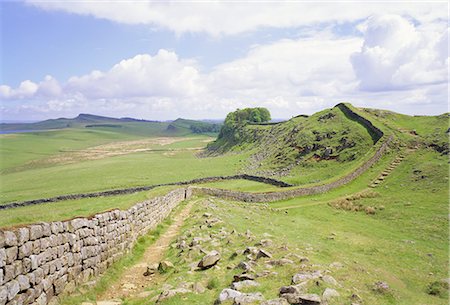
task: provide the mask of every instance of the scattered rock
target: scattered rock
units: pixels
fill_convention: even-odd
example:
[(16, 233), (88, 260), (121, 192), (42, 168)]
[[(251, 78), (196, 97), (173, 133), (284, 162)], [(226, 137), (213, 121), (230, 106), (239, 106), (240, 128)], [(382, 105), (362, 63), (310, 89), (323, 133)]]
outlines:
[(260, 304), (263, 305), (289, 305), (289, 304), (286, 299), (282, 298), (277, 298), (279, 299), (274, 299), (266, 301)]
[(227, 289), (223, 289), (219, 295), (218, 299), (216, 300), (215, 304), (220, 304), (225, 301), (230, 300), (234, 300), (238, 296), (242, 295), (242, 293), (238, 291), (232, 289), (226, 288)]
[(330, 275), (324, 275), (322, 278), (323, 281), (327, 284), (333, 285), (336, 286), (338, 285), (338, 282)]
[(320, 305), (321, 303), (321, 299), (318, 295), (314, 294), (283, 294), (281, 297), (286, 299), (287, 300), (289, 304), (314, 305)]
[(147, 270), (146, 271), (143, 275), (145, 276), (149, 276), (155, 274), (158, 269), (158, 264), (154, 264), (147, 266)]
[(246, 271), (251, 270), (251, 265), (247, 262), (243, 261), (241, 262), (237, 265), (237, 269), (238, 268), (242, 269)]
[(389, 285), (387, 283), (380, 281), (379, 281), (375, 283), (374, 284), (373, 290), (380, 293), (385, 293), (389, 291)]
[(252, 254), (256, 255), (258, 253), (258, 249), (256, 247), (252, 247), (250, 246), (246, 248), (243, 252), (243, 254)]
[(219, 251), (213, 250), (202, 258), (200, 262), (198, 263), (198, 267), (202, 269), (202, 270), (210, 268), (217, 264), (217, 263), (221, 258)]
[(233, 281), (234, 282), (236, 282), (248, 280), (255, 280), (256, 277), (254, 275), (246, 273), (242, 273), (244, 274), (236, 275), (234, 276)]
[(271, 239), (264, 239), (262, 240), (255, 245), (258, 246), (268, 247), (272, 246), (273, 242)]
[(319, 279), (321, 276), (321, 272), (319, 271), (315, 271), (311, 273), (307, 272), (301, 272), (294, 275), (292, 279), (292, 283), (295, 284), (296, 284), (313, 279)]
[(260, 285), (259, 283), (253, 280), (242, 280), (244, 281), (233, 282), (231, 286), (231, 289), (240, 291), (241, 290), (244, 288), (249, 287), (255, 287)]
[(174, 264), (169, 261), (161, 261), (158, 266), (158, 271), (161, 273), (165, 273), (174, 268)]
[(162, 292), (159, 297), (158, 296), (157, 303), (158, 303), (164, 300), (172, 297), (178, 294), (183, 294), (192, 292), (193, 291), (183, 288), (176, 288), (178, 289), (167, 290)]
[(257, 259), (262, 258), (272, 258), (272, 255), (268, 252), (262, 249), (261, 249), (257, 252), (256, 257)]
[(264, 298), (262, 294), (258, 292), (256, 293), (248, 293), (242, 294), (238, 296), (234, 299), (234, 304), (232, 305), (238, 305), (255, 304), (256, 302), (261, 303), (259, 302), (264, 301)]
[(337, 297), (341, 296), (340, 295), (335, 289), (328, 288), (327, 287), (323, 293), (322, 298), (325, 301), (329, 301), (334, 298)]

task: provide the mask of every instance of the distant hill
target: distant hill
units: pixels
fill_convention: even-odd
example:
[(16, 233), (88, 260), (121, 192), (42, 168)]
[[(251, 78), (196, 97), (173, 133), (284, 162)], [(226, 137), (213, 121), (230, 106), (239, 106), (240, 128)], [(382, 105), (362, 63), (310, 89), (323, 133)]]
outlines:
[[(339, 106), (324, 110), (309, 116), (300, 115), (284, 122), (262, 124), (248, 123), (240, 126), (233, 130), (225, 130), (221, 131), (217, 140), (208, 145), (208, 151), (210, 155), (218, 155), (228, 152), (247, 152), (251, 154), (249, 171), (255, 170), (267, 173), (283, 170), (298, 165), (308, 168), (320, 161), (326, 161), (343, 163), (352, 162), (357, 162), (377, 141), (376, 137), (361, 124), (345, 114)], [(432, 148), (441, 153), (448, 153), (448, 115), (432, 116), (409, 116), (382, 110), (355, 108), (348, 104), (351, 107), (363, 113), (371, 121), (376, 122), (407, 141)]]
[(112, 129), (116, 130), (120, 127), (125, 132), (134, 134), (145, 135), (150, 132), (153, 135), (173, 135), (177, 136), (195, 133), (198, 134), (217, 134), (220, 129), (220, 124), (212, 123), (204, 121), (189, 120), (180, 118), (174, 121), (164, 122), (130, 118), (131, 117), (115, 118), (83, 113), (74, 118), (64, 118), (52, 119), (31, 123), (4, 123), (0, 124), (0, 131), (10, 131), (19, 130), (23, 131), (44, 130), (71, 128), (91, 128)]
[(186, 132), (184, 133), (209, 134), (217, 134), (220, 130), (222, 124), (215, 123), (211, 123), (206, 121), (199, 121), (179, 118), (172, 122), (171, 122), (167, 128), (167, 131), (174, 133), (181, 133)]

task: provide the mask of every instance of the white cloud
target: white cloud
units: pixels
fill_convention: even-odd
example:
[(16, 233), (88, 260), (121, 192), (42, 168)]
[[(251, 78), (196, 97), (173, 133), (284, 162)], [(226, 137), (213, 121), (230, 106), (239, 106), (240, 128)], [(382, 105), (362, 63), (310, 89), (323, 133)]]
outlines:
[(173, 52), (165, 50), (161, 50), (154, 56), (147, 54), (141, 54), (129, 59), (123, 60), (114, 66), (108, 72), (94, 71), (87, 75), (70, 78), (67, 84), (67, 91), (81, 92), (88, 98), (118, 98), (152, 96), (164, 96), (168, 97), (181, 96), (192, 96), (200, 93), (203, 89), (199, 77), (199, 72), (195, 66), (195, 62), (191, 60), (179, 60), (178, 56)]
[(448, 64), (448, 54), (445, 49), (448, 44), (448, 33), (445, 25), (438, 27), (431, 28), (415, 26), (409, 21), (397, 15), (371, 16), (360, 28), (364, 34), (364, 43), (360, 51), (353, 54), (351, 60), (357, 76), (360, 81), (360, 89), (368, 91), (398, 90), (420, 85), (447, 82)]
[(0, 98), (9, 99), (19, 99), (28, 98), (34, 96), (34, 95), (38, 89), (38, 85), (35, 83), (29, 80), (24, 80), (26, 81), (21, 82), (18, 88), (17, 89), (13, 89), (9, 86), (5, 85), (1, 85), (0, 88)]
[(210, 118), (224, 117), (227, 112), (243, 107), (264, 106), (270, 109), (274, 117), (288, 117), (303, 113), (309, 113), (346, 101), (363, 106), (387, 108), (409, 113), (437, 113), (447, 111), (448, 29), (439, 22), (416, 25), (401, 16), (393, 15), (382, 15), (369, 18), (358, 25), (365, 37), (341, 38), (323, 32), (313, 38), (283, 39), (270, 44), (253, 46), (243, 57), (216, 66), (209, 72), (202, 71), (196, 60), (180, 58), (174, 51), (160, 50), (156, 55), (142, 54), (123, 60), (107, 71), (93, 71), (89, 74), (72, 77), (62, 84), (49, 75), (38, 84), (24, 80), (16, 90), (5, 85), (0, 87), (0, 98), (13, 101), (34, 100), (33, 105), (8, 108), (2, 112), (15, 111), (29, 113), (40, 111), (57, 116), (89, 112), (115, 116), (130, 116), (152, 119), (172, 119), (177, 117)]
[(364, 19), (374, 14), (382, 14), (387, 13), (403, 15), (407, 15), (421, 22), (427, 22), (438, 19), (447, 19), (448, 3), (420, 3), (348, 2), (330, 2), (322, 3), (285, 1), (269, 2), (252, 1), (248, 2), (238, 1), (189, 2), (175, 1), (114, 1), (108, 0), (86, 1), (55, 1), (27, 0), (26, 2), (37, 7), (48, 10), (57, 10), (84, 15), (89, 15), (99, 18), (127, 24), (146, 24), (168, 29), (179, 34), (197, 32), (203, 32), (214, 36), (223, 35), (231, 35), (268, 27), (279, 28), (296, 27), (315, 23), (338, 22), (352, 22)]

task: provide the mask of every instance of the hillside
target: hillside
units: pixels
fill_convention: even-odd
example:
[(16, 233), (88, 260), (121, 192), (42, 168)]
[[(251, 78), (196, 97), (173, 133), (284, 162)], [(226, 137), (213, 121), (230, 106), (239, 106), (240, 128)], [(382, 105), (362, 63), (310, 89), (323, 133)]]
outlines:
[(359, 123), (347, 117), (337, 106), (317, 113), (309, 117), (301, 116), (295, 117), (287, 121), (271, 125), (248, 124), (238, 131), (240, 138), (236, 141), (223, 137), (218, 139), (208, 146), (208, 151), (213, 154), (222, 154), (226, 152), (250, 151), (252, 153), (248, 170), (267, 173), (284, 172), (289, 170), (298, 165), (316, 164), (320, 162), (347, 163), (360, 159), (375, 142), (370, 133)]
[(127, 117), (121, 118), (115, 118), (89, 114), (80, 114), (74, 118), (63, 118), (53, 119), (32, 123), (4, 123), (0, 124), (0, 131), (33, 131), (52, 130), (72, 128), (85, 128), (108, 131), (119, 132), (133, 135), (144, 136), (162, 136), (166, 135), (171, 136), (182, 136), (190, 134), (205, 134), (214, 135), (218, 133), (221, 125), (202, 121), (182, 119), (178, 119), (174, 121), (165, 121), (165, 122), (137, 119)]
[(251, 154), (247, 168), (249, 172), (270, 175), (287, 175), (297, 166), (297, 171), (310, 172), (316, 168), (331, 167), (340, 168), (356, 163), (365, 156), (368, 151), (377, 142), (381, 135), (375, 133), (363, 123), (356, 120), (344, 111), (348, 106), (377, 124), (390, 133), (395, 134), (407, 145), (414, 146), (420, 144), (434, 149), (440, 153), (448, 154), (448, 114), (437, 116), (410, 116), (383, 110), (365, 109), (358, 109), (348, 104), (340, 104), (332, 108), (324, 110), (309, 116), (298, 116), (286, 121), (273, 124), (247, 124), (235, 130), (233, 137), (227, 137), (220, 134), (217, 140), (209, 144), (207, 151), (209, 155), (222, 155), (228, 152), (246, 152)]

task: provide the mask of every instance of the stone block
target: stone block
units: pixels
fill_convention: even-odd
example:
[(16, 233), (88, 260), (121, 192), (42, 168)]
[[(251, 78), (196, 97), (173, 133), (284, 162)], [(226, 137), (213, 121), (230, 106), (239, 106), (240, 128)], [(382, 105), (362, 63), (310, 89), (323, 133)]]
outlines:
[(4, 237), (5, 241), (4, 242), (6, 247), (10, 247), (17, 246), (18, 244), (18, 242), (17, 237), (15, 233), (11, 231), (4, 231)]
[(29, 241), (21, 245), (18, 250), (18, 258), (21, 259), (22, 259), (29, 256), (33, 253), (33, 242)]
[(6, 304), (8, 295), (8, 291), (6, 287), (7, 286), (0, 286), (0, 304), (2, 305)]
[(38, 255), (30, 255), (31, 265), (32, 270), (35, 270), (36, 269), (41, 265), (40, 260), (40, 256)]
[(18, 276), (19, 274), (23, 274), (23, 268), (22, 261), (18, 260), (13, 263), (14, 271), (14, 277)]
[(6, 244), (5, 240), (4, 231), (2, 230), (0, 230), (0, 248), (4, 248)]
[(57, 295), (61, 293), (64, 289), (64, 288), (68, 281), (68, 277), (69, 276), (65, 275), (55, 280), (54, 284), (55, 294)]
[(48, 237), (51, 235), (51, 228), (49, 223), (43, 223), (45, 222), (41, 223), (42, 228), (43, 236)]
[(6, 250), (4, 248), (0, 248), (0, 268), (6, 265)]
[(45, 292), (42, 292), (38, 298), (36, 300), (36, 304), (39, 305), (47, 305), (47, 294), (46, 296)]
[(4, 268), (4, 282), (9, 282), (11, 280), (15, 278), (15, 269), (13, 265), (6, 265)]
[(64, 231), (64, 227), (62, 222), (53, 222), (50, 224), (51, 230), (51, 231), (53, 234), (57, 234), (62, 232)]
[(24, 275), (19, 275), (17, 278), (18, 284), (19, 282), (20, 290), (21, 291), (23, 291), (29, 288), (30, 288), (30, 282), (28, 277)]
[(17, 239), (18, 241), (18, 245), (23, 245), (25, 242), (29, 241), (30, 233), (28, 228), (24, 227), (23, 228), (19, 228), (16, 232)]
[(18, 294), (20, 290), (20, 286), (18, 281), (17, 280), (13, 280), (5, 284), (6, 290), (7, 288), (7, 299), (10, 300), (11, 300)]
[(32, 225), (29, 227), (30, 231), (30, 240), (36, 240), (42, 237), (43, 235), (43, 229), (41, 225)]
[(31, 259), (28, 257), (26, 257), (22, 259), (22, 263), (23, 269), (24, 274), (28, 273), (32, 270)]
[(16, 246), (14, 246), (12, 247), (4, 249), (6, 250), (6, 262), (7, 264), (11, 264), (17, 259), (18, 253), (18, 247)]

